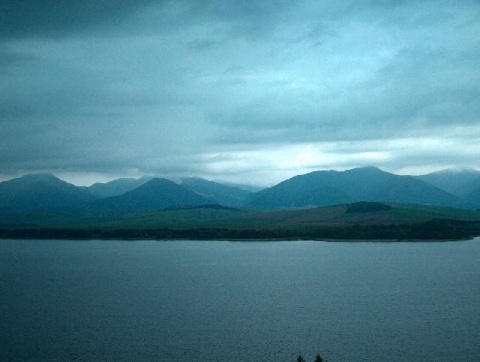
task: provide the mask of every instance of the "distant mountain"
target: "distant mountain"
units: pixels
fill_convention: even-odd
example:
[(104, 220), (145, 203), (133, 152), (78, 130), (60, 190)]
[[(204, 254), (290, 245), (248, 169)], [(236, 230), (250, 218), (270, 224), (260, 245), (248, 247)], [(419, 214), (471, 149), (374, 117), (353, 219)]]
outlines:
[(105, 183), (96, 183), (88, 187), (88, 189), (91, 193), (99, 196), (100, 197), (107, 197), (118, 196), (135, 189), (141, 186), (150, 180), (151, 178), (147, 177), (143, 177), (138, 179), (132, 178), (121, 178)]
[(44, 211), (71, 211), (80, 209), (86, 206), (88, 202), (92, 201), (95, 197), (88, 192), (61, 180), (50, 174), (32, 174), (0, 183), (0, 212), (21, 212)]
[[(91, 210), (140, 211), (214, 204), (235, 207), (243, 206), (266, 209), (287, 208), (305, 208), (354, 203), (362, 201), (377, 202), (395, 202), (409, 204), (425, 204), (454, 207), (480, 208), (480, 185), (475, 177), (480, 175), (480, 171), (445, 171), (416, 177), (395, 175), (373, 167), (342, 171), (319, 171), (293, 177), (274, 186), (254, 193), (229, 185), (198, 178), (183, 178), (174, 182), (163, 178), (119, 179), (103, 184), (95, 184), (87, 188), (77, 187), (48, 174), (28, 175), (0, 183), (0, 213), (11, 213), (45, 211), (59, 212), (81, 210), (87, 208)], [(463, 199), (437, 187), (434, 184), (462, 195)]]
[(234, 206), (234, 207), (242, 205), (251, 192), (240, 188), (216, 182), (206, 180), (202, 178), (189, 177), (189, 178), (180, 178), (180, 184), (186, 188), (202, 196), (208, 200), (213, 204), (219, 204), (227, 206)]
[(261, 190), (265, 188), (265, 187), (258, 186), (246, 184), (239, 183), (235, 183), (222, 181), (213, 181), (227, 186), (234, 187), (239, 188), (239, 189), (251, 192), (251, 193), (260, 191)]
[(479, 187), (468, 194), (463, 198), (468, 205), (473, 208), (478, 209), (480, 210), (480, 187)]
[(204, 197), (172, 181), (161, 178), (154, 178), (135, 189), (119, 196), (109, 197), (94, 201), (91, 206), (92, 209), (101, 210), (126, 211), (141, 211), (163, 209), (172, 207), (193, 206), (205, 204), (209, 204), (211, 202)]
[(463, 201), (459, 198), (445, 191), (410, 176), (401, 176), (392, 174), (373, 167), (366, 167), (341, 172), (337, 171), (318, 171), (303, 175), (293, 177), (277, 185), (253, 194), (249, 198), (245, 204), (250, 207), (265, 208), (295, 208), (314, 207), (363, 201), (373, 201), (394, 202), (410, 204), (425, 204), (460, 207), (464, 206)]
[(472, 169), (465, 169), (451, 168), (419, 176), (415, 176), (415, 178), (428, 183), (448, 192), (460, 197), (465, 197), (480, 187), (480, 171)]

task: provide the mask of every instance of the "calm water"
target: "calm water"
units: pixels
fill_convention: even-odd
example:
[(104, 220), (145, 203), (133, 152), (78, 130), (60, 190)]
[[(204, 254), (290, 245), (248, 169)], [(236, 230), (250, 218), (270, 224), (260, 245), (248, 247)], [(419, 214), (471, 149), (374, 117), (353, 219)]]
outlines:
[(294, 361), (299, 353), (312, 362), (317, 351), (330, 361), (480, 361), (480, 238), (472, 241), (436, 243), (334, 243), (307, 241), (297, 242), (260, 242), (256, 243), (193, 241), (158, 242), (154, 241), (0, 241), (0, 360), (70, 360), (74, 359), (188, 361)]

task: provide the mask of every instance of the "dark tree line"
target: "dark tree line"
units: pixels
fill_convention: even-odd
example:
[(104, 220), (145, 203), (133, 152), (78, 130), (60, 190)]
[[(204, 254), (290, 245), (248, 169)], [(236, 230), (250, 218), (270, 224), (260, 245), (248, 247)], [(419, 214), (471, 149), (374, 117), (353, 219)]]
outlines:
[[(328, 362), (320, 356), (320, 354), (317, 354), (315, 359), (314, 362)], [(306, 361), (300, 354), (297, 358), (296, 362), (306, 362)]]
[(327, 226), (307, 226), (286, 228), (282, 227), (274, 228), (243, 229), (223, 228), (202, 228), (180, 229), (165, 228), (153, 229), (98, 229), (76, 228), (37, 228), (33, 227), (15, 228), (0, 228), (0, 238), (25, 239), (154, 239), (158, 240), (175, 239), (206, 240), (255, 240), (278, 239), (302, 239), (371, 240), (377, 239), (398, 240), (419, 240), (465, 239), (480, 235), (480, 222), (439, 219), (435, 219), (424, 223), (414, 224)]

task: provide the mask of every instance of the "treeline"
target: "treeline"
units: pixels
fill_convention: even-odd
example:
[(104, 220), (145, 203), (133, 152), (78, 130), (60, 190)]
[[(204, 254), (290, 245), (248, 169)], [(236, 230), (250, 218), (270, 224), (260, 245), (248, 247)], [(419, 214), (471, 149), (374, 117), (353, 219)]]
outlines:
[(346, 213), (365, 213), (374, 212), (385, 211), (389, 211), (393, 208), (390, 206), (382, 203), (374, 202), (370, 202), (363, 201), (359, 202), (353, 203), (347, 206)]
[(468, 239), (480, 235), (480, 222), (476, 222), (440, 219), (436, 219), (420, 224), (377, 225), (323, 226), (311, 226), (284, 228), (252, 228), (244, 229), (222, 228), (202, 228), (180, 229), (167, 228), (149, 229), (97, 229), (75, 228), (36, 228), (32, 227), (16, 228), (0, 228), (0, 238), (23, 239), (153, 239), (160, 240), (165, 239), (230, 240), (305, 239), (362, 240), (448, 240)]
[[(320, 354), (317, 354), (315, 359), (314, 362), (328, 362), (320, 356)], [(306, 362), (306, 360), (300, 355), (299, 355), (296, 360), (296, 362)]]

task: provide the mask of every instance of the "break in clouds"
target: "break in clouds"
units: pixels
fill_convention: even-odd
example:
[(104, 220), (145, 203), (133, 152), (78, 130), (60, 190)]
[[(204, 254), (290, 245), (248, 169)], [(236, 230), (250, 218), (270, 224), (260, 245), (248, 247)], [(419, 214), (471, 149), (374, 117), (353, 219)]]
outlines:
[(149, 174), (172, 176), (196, 175), (214, 179), (266, 184), (316, 169), (343, 169), (371, 164), (398, 173), (421, 173), (454, 166), (477, 168), (480, 130), (480, 3), (476, 1), (193, 1), (86, 1), (64, 2), (46, 1), (3, 1), (0, 7), (0, 176), (5, 178), (29, 172), (49, 172), (88, 179)]

